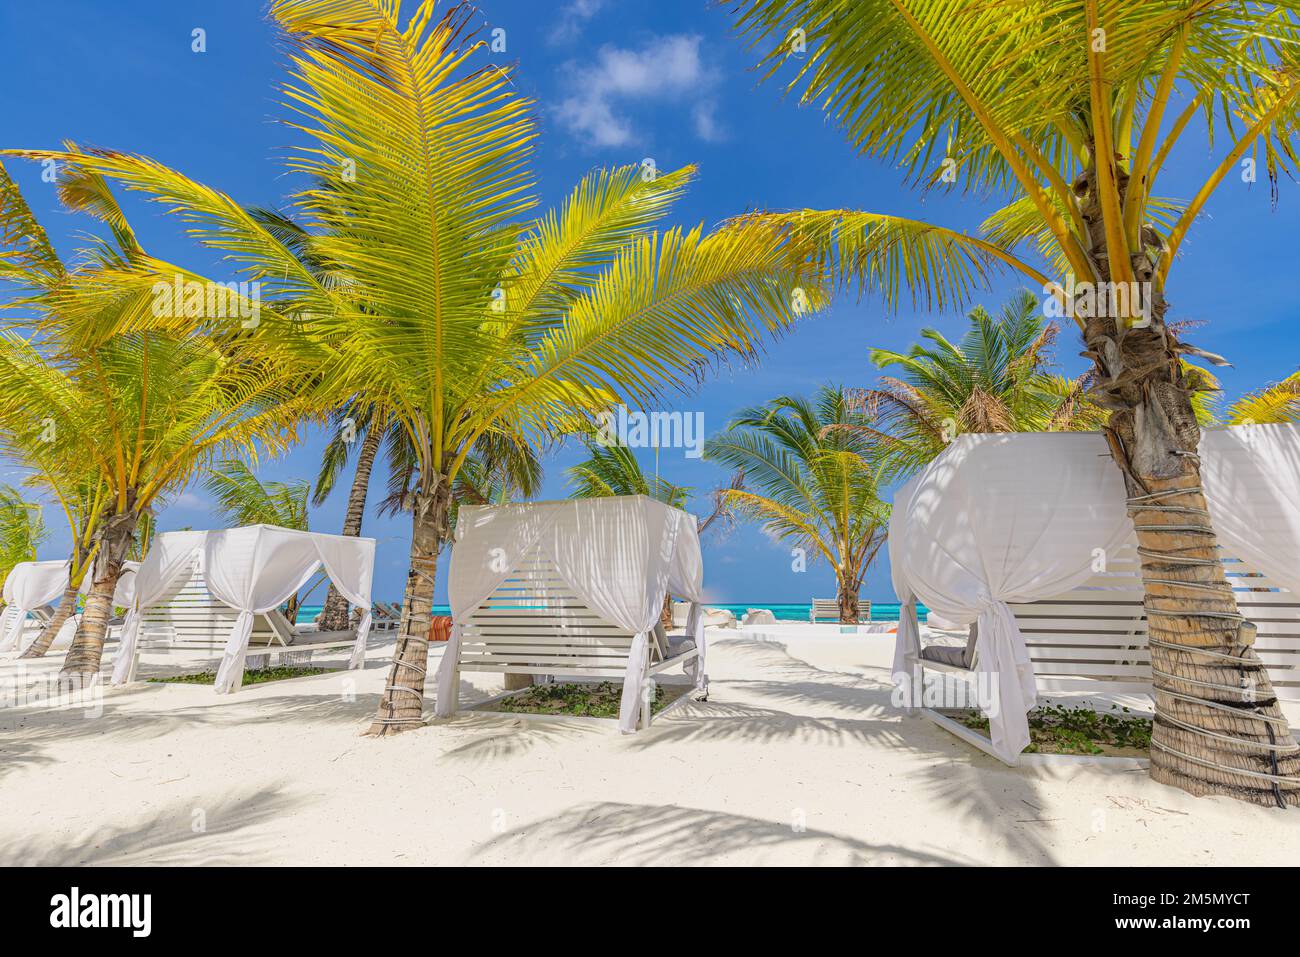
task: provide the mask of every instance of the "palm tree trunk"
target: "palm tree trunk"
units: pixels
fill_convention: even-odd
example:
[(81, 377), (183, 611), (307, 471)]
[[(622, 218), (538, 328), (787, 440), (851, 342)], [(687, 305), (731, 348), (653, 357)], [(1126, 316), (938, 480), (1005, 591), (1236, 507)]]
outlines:
[(440, 477), (433, 491), (417, 493), (414, 503), (410, 565), (403, 604), (402, 620), (393, 661), (384, 693), (373, 722), (366, 734), (377, 736), (393, 735), (423, 725), (423, 692), (426, 676), (437, 558), (447, 532), (449, 485)]
[(858, 624), (860, 613), (859, 588), (858, 577), (853, 569), (844, 569), (837, 574), (837, 595), (839, 610), (840, 622), (844, 624)]
[[(382, 430), (372, 423), (359, 450), (354, 478), (350, 491), (341, 535), (355, 537), (360, 535), (372, 469), (383, 435)], [(321, 631), (340, 631), (349, 628), (349, 607), (346, 599), (331, 582), (318, 623)]]
[[(1264, 805), (1300, 804), (1300, 752), (1282, 715), (1267, 672), (1253, 649), (1255, 629), (1240, 613), (1222, 567), (1217, 539), (1203, 493), (1198, 451), (1200, 432), (1190, 400), (1197, 385), (1180, 361), (1181, 346), (1163, 322), (1167, 306), (1162, 293), (1152, 292), (1146, 326), (1135, 326), (1111, 316), (1092, 317), (1085, 321), (1084, 339), (1099, 374), (1099, 401), (1113, 410), (1107, 431), (1114, 458), (1123, 473), (1141, 559), (1156, 708), (1151, 751), (1152, 778), (1199, 795), (1221, 794)], [(1154, 266), (1161, 250), (1146, 248), (1132, 259), (1137, 280), (1155, 291)], [(1084, 215), (1093, 237), (1105, 236), (1090, 176), (1084, 181)], [(1109, 280), (1104, 239), (1096, 240), (1092, 252), (1104, 280)]]
[(61, 679), (76, 685), (86, 685), (98, 680), (103, 648), (112, 611), (115, 590), (132, 543), (138, 516), (129, 512), (106, 520), (100, 534), (99, 549), (92, 568), (93, 584), (85, 603), (81, 621), (60, 673)]
[(25, 659), (44, 657), (66, 621), (75, 612), (80, 583), (74, 585), (70, 582), (62, 596), (54, 614), (35, 641), (18, 657)]

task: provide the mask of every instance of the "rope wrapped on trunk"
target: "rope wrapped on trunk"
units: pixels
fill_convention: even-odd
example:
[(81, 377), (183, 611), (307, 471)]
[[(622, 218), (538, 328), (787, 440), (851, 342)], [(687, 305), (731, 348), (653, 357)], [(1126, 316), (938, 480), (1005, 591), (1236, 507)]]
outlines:
[[(1274, 725), (1287, 723), (1254, 710), (1269, 702), (1244, 700), (1252, 693), (1246, 667), (1262, 667), (1260, 662), (1234, 655), (1163, 641), (1148, 635), (1148, 644), (1169, 650), (1232, 663), (1239, 671), (1239, 685), (1233, 686), (1185, 677), (1161, 670), (1152, 664), (1153, 677), (1241, 697), (1240, 708), (1230, 703), (1208, 701), (1155, 685), (1156, 693), (1203, 707), (1262, 722), (1269, 741), (1250, 741), (1208, 730), (1167, 715), (1159, 715), (1160, 720), (1180, 730), (1218, 742), (1220, 746), (1244, 752), (1266, 751), (1273, 765), (1271, 774), (1228, 765), (1188, 754), (1155, 740), (1151, 743), (1160, 750), (1203, 767), (1269, 783), (1279, 808), (1287, 806), (1280, 788), (1300, 786), (1300, 780), (1279, 773), (1277, 754), (1300, 752), (1300, 745), (1278, 743)], [(1204, 493), (1203, 486), (1172, 488), (1129, 497), (1127, 503), (1129, 513), (1153, 512), (1211, 517), (1207, 508), (1166, 504), (1161, 501), (1178, 496)], [(1221, 566), (1220, 560), (1185, 556), (1177, 549), (1138, 547), (1139, 557), (1162, 563), (1168, 567), (1189, 569)], [(1175, 612), (1152, 607), (1149, 600), (1145, 608), (1147, 617), (1207, 619), (1237, 623), (1238, 638), (1244, 629), (1253, 627), (1240, 612), (1193, 610)], [(1206, 582), (1147, 577), (1143, 568), (1144, 583), (1212, 592), (1227, 598), (1236, 598), (1228, 581)], [(1156, 533), (1180, 532), (1214, 536), (1213, 528), (1202, 525), (1170, 524), (1135, 524), (1134, 530)]]

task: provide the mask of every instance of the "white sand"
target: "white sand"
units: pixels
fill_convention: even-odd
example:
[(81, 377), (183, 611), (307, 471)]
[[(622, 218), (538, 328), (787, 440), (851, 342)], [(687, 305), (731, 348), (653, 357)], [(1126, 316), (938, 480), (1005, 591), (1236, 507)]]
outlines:
[[(391, 644), (375, 643), (365, 670), (252, 687), (222, 698), (208, 687), (142, 684), (107, 694), (101, 717), (35, 708), (0, 710), (0, 864), (509, 864), (513, 863), (758, 864), (1280, 864), (1293, 862), (1300, 816), (1219, 799), (1197, 799), (1151, 782), (1145, 773), (1097, 768), (1007, 769), (918, 717), (903, 717), (890, 707), (886, 680), (892, 637), (834, 637), (760, 641), (713, 631), (710, 702), (683, 706), (637, 736), (562, 724), (466, 716), (383, 741), (359, 736), (375, 706)], [(462, 693), (487, 694), (493, 682), (484, 679)]]

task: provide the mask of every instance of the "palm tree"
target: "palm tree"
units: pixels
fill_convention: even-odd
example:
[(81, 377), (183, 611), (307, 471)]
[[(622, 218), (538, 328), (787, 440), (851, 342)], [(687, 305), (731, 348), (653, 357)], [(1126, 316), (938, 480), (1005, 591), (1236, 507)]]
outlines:
[(121, 335), (99, 345), (90, 358), (49, 358), (19, 336), (9, 334), (0, 353), (0, 423), (21, 437), (33, 430), (31, 423), (52, 423), (51, 455), (94, 461), (107, 489), (106, 503), (94, 530), (93, 582), (79, 627), (63, 668), (64, 675), (97, 676), (114, 590), (139, 525), (155, 503), (180, 490), (217, 455), (236, 451), (255, 458), (259, 444), (278, 452), (294, 437), (289, 429), (297, 415), (288, 396), (274, 390), (275, 370), (247, 359), (234, 361), (200, 339), (174, 340), (155, 333)]
[(844, 389), (826, 385), (814, 399), (785, 395), (739, 413), (724, 432), (706, 442), (704, 457), (742, 473), (745, 487), (733, 487), (722, 494), (725, 501), (739, 516), (761, 521), (769, 536), (792, 543), (806, 555), (822, 558), (834, 569), (841, 622), (856, 623), (860, 616), (859, 593), (864, 575), (885, 539), (889, 509), (878, 497), (878, 468), (874, 463), (878, 455), (864, 426), (866, 421)]
[[(973, 234), (887, 213), (808, 210), (758, 218), (781, 223), (827, 263), (896, 307), (903, 298), (939, 307), (965, 301), (994, 271), (1013, 270), (1043, 290), (1053, 311), (1074, 318), (1095, 371), (1093, 401), (1110, 412), (1106, 434), (1128, 491), (1140, 548), (1157, 694), (1151, 765), (1154, 779), (1200, 794), (1222, 793), (1258, 803), (1300, 804), (1300, 751), (1278, 751), (1274, 730), (1283, 720), (1267, 673), (1249, 642), (1254, 629), (1243, 620), (1218, 560), (1216, 533), (1201, 490), (1198, 426), (1191, 397), (1207, 383), (1183, 358), (1200, 353), (1165, 322), (1169, 276), (1189, 234), (1216, 189), (1228, 182), (1292, 172), (1300, 113), (1300, 27), (1291, 3), (1092, 0), (1042, 0), (981, 4), (949, 0), (738, 0), (736, 26), (763, 47), (769, 74), (789, 62), (805, 102), (816, 102), (839, 124), (857, 152), (901, 164), (911, 184), (999, 196), (1006, 204)], [(1161, 199), (1155, 190), (1171, 155), (1199, 155), (1186, 134), (1199, 126), (1220, 153), (1184, 204)]]
[[(206, 334), (254, 339), (267, 354), (312, 369), (337, 404), (360, 393), (402, 429), (416, 461), (411, 490), (412, 539), (403, 616), (392, 668), (371, 732), (389, 735), (421, 724), (430, 617), (439, 550), (447, 538), (452, 493), (468, 461), (486, 438), (531, 448), (620, 403), (643, 405), (668, 387), (692, 383), (701, 369), (724, 355), (751, 354), (766, 337), (826, 303), (821, 273), (776, 227), (763, 223), (736, 223), (717, 229), (652, 229), (694, 176), (692, 168), (666, 173), (640, 166), (589, 173), (558, 209), (533, 219), (529, 160), (535, 132), (531, 104), (515, 90), (508, 67), (468, 62), (483, 46), (465, 32), (471, 8), (458, 4), (438, 19), (428, 0), (403, 24), (399, 4), (342, 4), (308, 0), (277, 0), (270, 9), (293, 52), (293, 74), (284, 91), (299, 128), (314, 141), (289, 162), (312, 183), (294, 196), (294, 210), (340, 281), (324, 283), (268, 229), (234, 200), (147, 159), (103, 151), (28, 154), (94, 170), (150, 195), (185, 218), (203, 243), (226, 252), (265, 286), (260, 325), (250, 333), (198, 322)], [(141, 305), (132, 315), (85, 321), (99, 337), (126, 328), (192, 330), (197, 324), (186, 317), (153, 315)]]
[[(113, 322), (132, 309), (150, 308), (151, 295), (141, 293), (139, 263), (149, 262), (153, 281), (170, 267), (145, 255), (101, 176), (73, 165), (64, 171), (59, 194), (70, 208), (89, 212), (109, 225), (115, 243), (100, 242), (82, 251), (78, 268), (67, 270), (10, 181), (3, 191), (4, 274), (26, 288), (20, 302), (37, 312), (29, 337), (7, 330), (0, 353), (0, 450), (26, 463), (37, 480), (61, 498), (77, 537), (72, 579), (90, 569), (94, 576), (78, 629), (61, 672), (71, 684), (97, 678), (115, 587), (140, 526), (166, 497), (183, 489), (202, 468), (226, 452), (255, 457), (260, 448), (276, 453), (294, 441), (293, 429), (310, 406), (292, 391), (302, 379), (264, 347), (242, 349), (197, 336), (179, 337), (152, 331), (124, 332), (87, 344), (82, 321), (87, 314)], [(71, 580), (64, 604), (77, 593)]]
[(0, 586), (16, 564), (37, 560), (37, 548), (47, 538), (47, 530), (43, 521), (41, 505), (24, 497), (20, 490), (8, 485), (0, 484)]
[(5, 446), (11, 453), (19, 452), (31, 472), (27, 483), (51, 493), (64, 513), (74, 544), (69, 559), (69, 580), (53, 614), (46, 622), (37, 638), (21, 653), (20, 658), (29, 659), (41, 657), (46, 654), (65, 623), (76, 611), (82, 585), (91, 568), (96, 548), (95, 531), (107, 499), (105, 485), (83, 469), (70, 468), (67, 463), (53, 462), (48, 458), (50, 451), (39, 437), (11, 435)]
[(921, 336), (931, 345), (915, 344), (905, 354), (874, 348), (869, 357), (881, 369), (898, 367), (899, 375), (883, 377), (878, 387), (851, 394), (873, 424), (869, 428), (882, 444), (888, 480), (910, 476), (934, 458), (960, 433), (1099, 429), (1104, 423), (1104, 413), (1087, 399), (1088, 377), (1073, 380), (1048, 373), (1049, 350), (1057, 329), (1042, 316), (1039, 300), (1024, 290), (1001, 308), (996, 318), (980, 306), (968, 313), (969, 327), (961, 341), (954, 344), (936, 329), (922, 329)]

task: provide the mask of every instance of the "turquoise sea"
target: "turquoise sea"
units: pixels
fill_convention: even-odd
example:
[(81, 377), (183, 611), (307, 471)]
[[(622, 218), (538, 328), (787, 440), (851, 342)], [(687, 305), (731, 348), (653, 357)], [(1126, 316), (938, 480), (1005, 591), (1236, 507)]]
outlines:
[[(724, 608), (731, 611), (740, 620), (749, 608), (765, 608), (771, 610), (778, 620), (807, 622), (811, 605), (806, 603), (768, 604), (756, 603), (711, 603), (710, 607)], [(898, 621), (900, 605), (895, 602), (871, 602), (871, 621)], [(310, 623), (321, 611), (321, 605), (308, 605), (299, 610), (298, 623)], [(446, 605), (434, 605), (434, 615), (450, 615), (450, 608)], [(923, 622), (926, 616), (926, 609), (918, 606), (918, 615)]]

